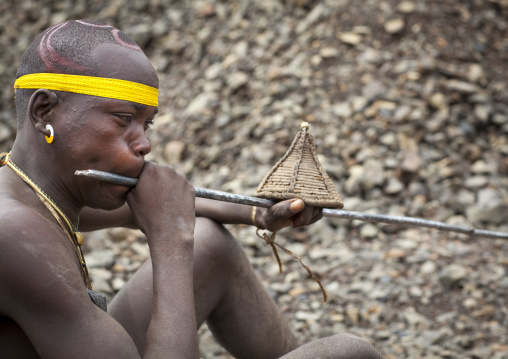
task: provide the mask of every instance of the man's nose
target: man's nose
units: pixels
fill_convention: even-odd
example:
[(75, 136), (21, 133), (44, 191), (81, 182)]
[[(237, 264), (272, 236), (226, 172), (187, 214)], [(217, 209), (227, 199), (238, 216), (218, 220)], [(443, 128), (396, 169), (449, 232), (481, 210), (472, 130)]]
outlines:
[(141, 135), (137, 136), (136, 139), (132, 142), (130, 146), (131, 150), (136, 156), (140, 155), (141, 156), (145, 156), (149, 153), (151, 152), (151, 147), (150, 143), (147, 138), (143, 130), (143, 132)]

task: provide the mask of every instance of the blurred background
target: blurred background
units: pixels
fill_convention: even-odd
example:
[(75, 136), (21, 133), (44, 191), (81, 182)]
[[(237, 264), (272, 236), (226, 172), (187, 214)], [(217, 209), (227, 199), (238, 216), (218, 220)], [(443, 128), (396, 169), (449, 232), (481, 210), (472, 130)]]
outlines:
[[(168, 1), (164, 0), (58, 1), (3, 0), (0, 4), (0, 78), (0, 151), (9, 151), (16, 134), (13, 85), (19, 60), (27, 46), (42, 29), (69, 19), (100, 19), (123, 30), (143, 48), (160, 76), (160, 112), (149, 135), (153, 146), (150, 160), (175, 166), (195, 185), (251, 196), (264, 176), (287, 150), (303, 120), (309, 121), (320, 160), (344, 199), (346, 210), (419, 217), (461, 225), (507, 232), (508, 206), (508, 0), (350, 0)], [(278, 241), (297, 254), (319, 276), (329, 294), (329, 303), (323, 304), (320, 289), (299, 264), (283, 254), (284, 274), (280, 274), (270, 249), (257, 237), (252, 226), (229, 226), (249, 255), (251, 262), (302, 341), (348, 331), (368, 339), (389, 358), (508, 358), (507, 243), (503, 240), (476, 238), (433, 230), (335, 219), (325, 219), (305, 229), (285, 229), (278, 234)], [(145, 238), (137, 231), (116, 229), (87, 234), (86, 252), (94, 288), (111, 298), (148, 256)], [(200, 329), (202, 358), (229, 358), (204, 327)]]

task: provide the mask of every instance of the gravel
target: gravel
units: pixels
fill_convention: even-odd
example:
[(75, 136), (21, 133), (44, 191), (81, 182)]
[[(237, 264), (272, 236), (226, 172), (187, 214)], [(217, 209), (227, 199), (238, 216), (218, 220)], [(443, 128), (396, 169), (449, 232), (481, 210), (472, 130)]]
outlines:
[[(5, 89), (0, 96), (0, 150), (9, 150), (16, 133), (12, 86), (21, 53), (38, 32), (54, 23), (75, 18), (103, 19), (132, 36), (150, 57), (161, 78), (160, 114), (150, 136), (154, 148), (149, 159), (176, 167), (196, 186), (251, 195), (265, 174), (286, 151), (303, 119), (310, 122), (320, 159), (344, 199), (346, 210), (411, 216), (507, 232), (506, 218), (508, 207), (508, 76), (505, 68), (508, 58), (508, 4), (507, 0), (435, 1), (314, 0), (217, 1), (170, 2), (161, 0), (131, 1), (7, 1), (0, 3), (0, 81)], [(281, 276), (270, 249), (257, 238), (253, 227), (229, 226), (244, 247), (253, 265), (302, 341), (345, 331), (367, 338), (389, 358), (508, 358), (507, 243), (502, 240), (475, 238), (433, 230), (327, 218), (305, 229), (285, 229), (278, 234), (279, 242), (302, 253), (304, 262), (319, 276), (329, 294), (329, 303), (323, 304), (320, 289), (296, 261), (282, 254), (284, 272)], [(148, 254), (144, 238), (139, 231), (112, 229), (87, 235), (86, 252), (94, 287), (111, 298), (140, 266)], [(206, 326), (200, 329), (202, 358), (229, 358), (228, 354), (216, 344)]]

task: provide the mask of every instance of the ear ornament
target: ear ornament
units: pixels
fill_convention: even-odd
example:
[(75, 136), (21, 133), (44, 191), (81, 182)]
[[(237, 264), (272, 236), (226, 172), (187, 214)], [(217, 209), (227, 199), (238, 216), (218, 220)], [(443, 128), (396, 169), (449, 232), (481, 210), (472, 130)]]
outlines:
[(53, 127), (49, 124), (46, 125), (46, 130), (49, 130), (50, 132), (50, 136), (45, 136), (45, 138), (48, 144), (52, 143), (54, 138), (54, 131)]

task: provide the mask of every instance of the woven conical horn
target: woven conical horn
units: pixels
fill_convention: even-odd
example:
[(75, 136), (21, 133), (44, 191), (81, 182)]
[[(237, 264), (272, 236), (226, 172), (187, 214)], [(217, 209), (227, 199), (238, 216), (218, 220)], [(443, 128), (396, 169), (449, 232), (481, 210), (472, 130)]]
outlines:
[(343, 202), (332, 181), (321, 165), (318, 159), (313, 139), (308, 130), (308, 124), (303, 121), (301, 128), (287, 152), (264, 178), (258, 187), (254, 196), (274, 200), (283, 200), (295, 198), (299, 198), (303, 200), (306, 205), (314, 207), (329, 208), (343, 208)]

